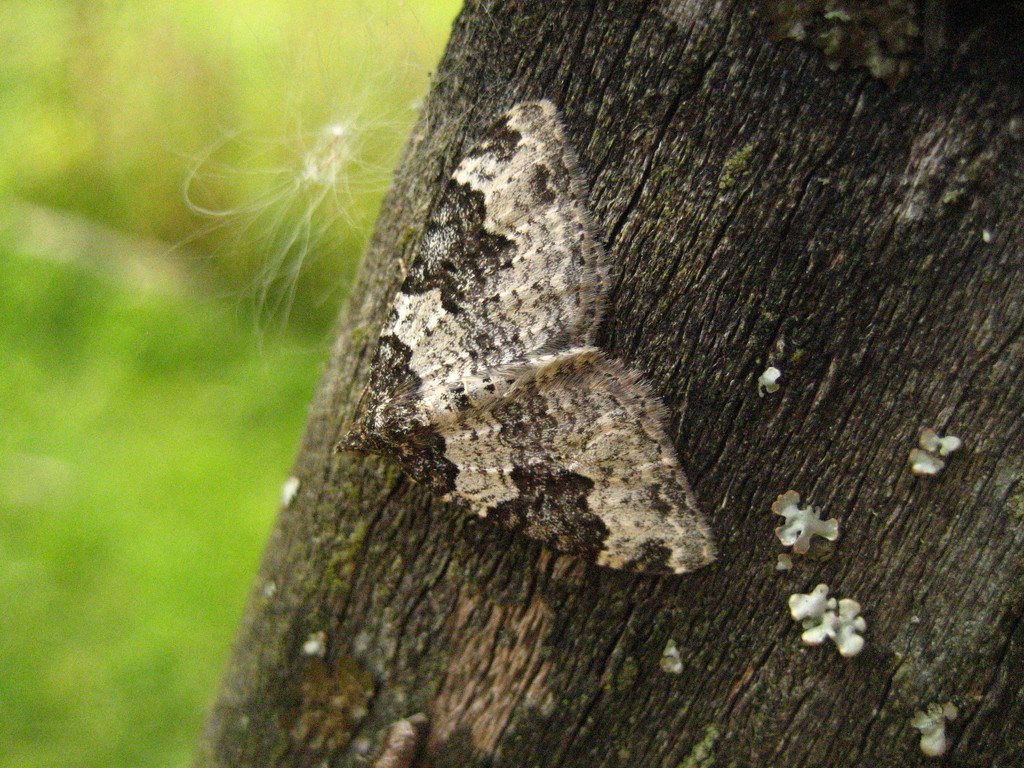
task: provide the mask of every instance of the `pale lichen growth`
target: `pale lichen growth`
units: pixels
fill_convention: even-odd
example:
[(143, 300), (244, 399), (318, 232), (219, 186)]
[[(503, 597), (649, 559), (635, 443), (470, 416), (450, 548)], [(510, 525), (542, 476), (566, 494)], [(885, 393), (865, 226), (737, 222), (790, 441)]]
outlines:
[(912, 472), (916, 475), (921, 476), (933, 476), (938, 474), (945, 466), (945, 462), (941, 459), (927, 452), (920, 449), (912, 449), (909, 456), (909, 460)]
[(823, 615), (828, 606), (828, 585), (820, 584), (808, 594), (794, 594), (789, 597), (789, 606), (792, 618), (799, 621), (814, 617), (819, 617)]
[(282, 485), (280, 502), (282, 507), (286, 508), (290, 506), (296, 497), (300, 486), (300, 482), (298, 478), (294, 477), (289, 477)]
[(309, 635), (302, 647), (303, 654), (308, 656), (323, 657), (326, 653), (326, 641), (327, 637), (325, 631), (320, 630)]
[(989, 244), (993, 241), (994, 237), (994, 233), (989, 229), (986, 228), (982, 230), (981, 236), (984, 243)]
[(792, 569), (793, 565), (792, 557), (788, 554), (784, 553), (779, 553), (775, 567), (775, 570), (780, 571), (787, 571)]
[(712, 723), (705, 727), (702, 738), (691, 750), (689, 754), (678, 764), (677, 768), (711, 768), (715, 763), (714, 749), (722, 731), (716, 724)]
[(947, 722), (956, 718), (958, 714), (958, 707), (948, 702), (941, 705), (934, 703), (928, 705), (924, 711), (919, 710), (915, 712), (910, 722), (911, 726), (920, 732), (920, 746), (922, 753), (929, 757), (938, 757), (944, 755), (948, 748), (948, 744), (945, 733), (945, 726)]
[(926, 428), (921, 433), (919, 440), (919, 444), (922, 449), (934, 453), (938, 453), (941, 457), (946, 457), (957, 450), (962, 446), (962, 442), (960, 438), (949, 435), (945, 437), (940, 437), (932, 428)]
[(727, 191), (734, 187), (742, 177), (748, 173), (752, 154), (756, 147), (756, 143), (749, 143), (731, 155), (724, 163), (718, 182), (719, 191)]
[(911, 67), (911, 53), (920, 44), (921, 32), (915, 20), (915, 4), (909, 0), (772, 0), (768, 4), (775, 38), (788, 38), (812, 45), (823, 52), (828, 68), (835, 70), (843, 65), (864, 67), (875, 77), (894, 83), (906, 76)]
[(909, 461), (913, 474), (920, 476), (933, 476), (938, 474), (945, 466), (944, 458), (956, 451), (963, 445), (960, 438), (950, 435), (941, 438), (932, 428), (927, 428), (921, 431), (919, 439), (919, 447), (911, 450), (909, 456)]
[(795, 491), (789, 490), (778, 497), (771, 507), (773, 513), (784, 517), (786, 521), (783, 525), (775, 529), (775, 533), (784, 546), (792, 546), (794, 552), (801, 554), (808, 552), (813, 536), (819, 536), (833, 542), (838, 536), (838, 523), (837, 519), (821, 520), (812, 506), (799, 508), (800, 495)]
[(765, 393), (771, 394), (777, 391), (780, 387), (778, 381), (782, 374), (778, 368), (771, 366), (766, 369), (759, 377), (757, 381), (758, 395), (763, 397)]
[(789, 599), (790, 612), (793, 619), (801, 622), (804, 629), (801, 638), (806, 645), (818, 645), (831, 638), (842, 656), (849, 657), (856, 655), (863, 649), (865, 642), (861, 635), (866, 629), (866, 620), (860, 615), (861, 607), (857, 601), (850, 599), (838, 599), (828, 597), (829, 587), (821, 583), (812, 592), (805, 594), (792, 594)]
[(411, 768), (417, 761), (417, 756), (427, 731), (428, 720), (425, 714), (419, 713), (410, 717), (397, 721), (390, 726), (382, 753), (374, 764), (374, 768)]
[(683, 666), (679, 650), (674, 640), (670, 639), (667, 643), (663, 651), (659, 664), (660, 668), (666, 673), (676, 675), (681, 674), (683, 670)]

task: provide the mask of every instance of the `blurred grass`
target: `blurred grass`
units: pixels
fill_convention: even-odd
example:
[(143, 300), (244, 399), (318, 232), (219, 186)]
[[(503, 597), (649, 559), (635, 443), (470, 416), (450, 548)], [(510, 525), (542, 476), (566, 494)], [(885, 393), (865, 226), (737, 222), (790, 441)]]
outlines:
[[(328, 328), (345, 293), (393, 162), (456, 10), (455, 1), (410, 3), (328, 0), (181, 0), (147, 3), (88, 0), (5, 0), (0, 6), (0, 550), (0, 766), (185, 766), (219, 676), (297, 442), (328, 343)], [(331, 141), (330, 125), (344, 126), (344, 154)]]
[(233, 322), (230, 310), (182, 297), (143, 292), (74, 265), (29, 258), (0, 251), (0, 398), (5, 403), (0, 472), (2, 530), (0, 582), (6, 596), (0, 657), (0, 719), (10, 740), (0, 751), (0, 765), (184, 765), (197, 726), (216, 679), (283, 480), (315, 381), (320, 349), (300, 353), (281, 343), (256, 354), (252, 337)]

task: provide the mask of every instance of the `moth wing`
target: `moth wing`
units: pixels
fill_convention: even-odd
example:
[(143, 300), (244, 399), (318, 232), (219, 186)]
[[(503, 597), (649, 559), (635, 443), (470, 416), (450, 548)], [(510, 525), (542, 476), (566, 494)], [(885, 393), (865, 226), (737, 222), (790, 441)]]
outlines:
[(557, 110), (550, 101), (521, 103), (505, 114), (461, 160), (434, 206), (385, 330), (410, 350), (408, 365), (423, 382), (445, 381), (452, 372), (478, 371), (531, 358), (541, 351), (591, 345), (607, 288), (603, 251), (587, 208), (588, 194)]
[(450, 421), (436, 425), (444, 441), (445, 456), (457, 469), (451, 496), (464, 500), (478, 514), (518, 528), (564, 552), (589, 558), (607, 567), (650, 572), (685, 573), (711, 561), (715, 555), (711, 533), (699, 510), (665, 431), (662, 407), (630, 370), (593, 349), (574, 349), (539, 361), (532, 374), (519, 380), (512, 390), (483, 409), (471, 408)]

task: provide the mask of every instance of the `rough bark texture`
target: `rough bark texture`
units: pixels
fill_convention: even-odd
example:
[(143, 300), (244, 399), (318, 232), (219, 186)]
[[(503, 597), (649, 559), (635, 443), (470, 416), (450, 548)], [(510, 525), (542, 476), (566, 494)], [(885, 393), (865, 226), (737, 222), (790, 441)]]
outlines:
[[(972, 49), (926, 61), (894, 88), (851, 68), (833, 72), (819, 51), (770, 39), (766, 15), (745, 2), (471, 2), (456, 22), (449, 47), (388, 199), (313, 410), (295, 470), (301, 490), (278, 520), (196, 765), (363, 765), (379, 752), (390, 722), (421, 711), (430, 719), (418, 766), (912, 766), (926, 763), (908, 720), (927, 703), (953, 701), (961, 714), (949, 727), (949, 766), (1024, 765), (1024, 278), (1024, 101), (1012, 68), (985, 58), (987, 27), (969, 36)], [(616, 279), (601, 343), (643, 372), (671, 411), (674, 442), (717, 535), (717, 562), (687, 577), (644, 577), (587, 566), (431, 499), (386, 462), (332, 453), (365, 379), (378, 330), (440, 184), (479, 129), (516, 101), (542, 97), (559, 104), (587, 174)], [(865, 651), (846, 660), (831, 645), (804, 647), (786, 599), (821, 582), (862, 603), (869, 626)], [(799, 557), (791, 572), (777, 573), (772, 501), (790, 488), (841, 522), (841, 537), (824, 557)], [(965, 445), (939, 477), (917, 478), (906, 460), (924, 426), (960, 436)], [(780, 392), (759, 398), (754, 380), (770, 364), (784, 371)], [(682, 674), (664, 673), (658, 661), (670, 638), (682, 649)]]

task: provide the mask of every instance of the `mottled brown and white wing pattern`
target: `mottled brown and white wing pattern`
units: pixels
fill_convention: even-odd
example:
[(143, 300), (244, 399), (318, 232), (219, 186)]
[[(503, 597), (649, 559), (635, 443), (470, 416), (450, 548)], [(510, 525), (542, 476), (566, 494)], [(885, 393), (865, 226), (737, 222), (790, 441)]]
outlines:
[(393, 457), (416, 479), (479, 514), (517, 528), (557, 548), (612, 568), (682, 574), (714, 559), (712, 539), (667, 436), (663, 409), (636, 373), (593, 347), (609, 284), (605, 256), (588, 210), (586, 189), (556, 109), (548, 100), (519, 104), (502, 117), (460, 162), (429, 216), (421, 242), (383, 330), (355, 424), (341, 446)]

